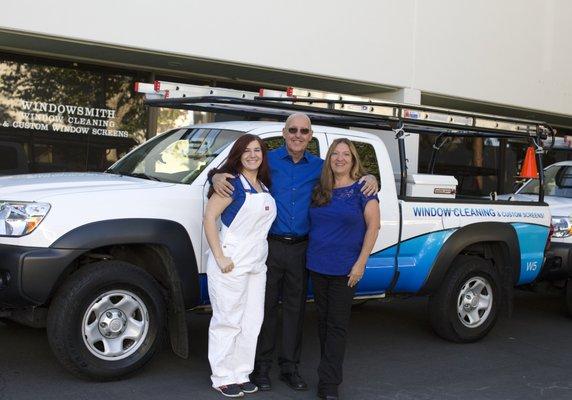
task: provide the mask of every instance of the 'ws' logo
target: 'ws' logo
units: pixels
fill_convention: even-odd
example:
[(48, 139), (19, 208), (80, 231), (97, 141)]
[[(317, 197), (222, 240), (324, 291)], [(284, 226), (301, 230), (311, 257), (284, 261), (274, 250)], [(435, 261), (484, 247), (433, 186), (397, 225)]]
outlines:
[(526, 271), (536, 271), (538, 267), (538, 261), (528, 261), (526, 265)]

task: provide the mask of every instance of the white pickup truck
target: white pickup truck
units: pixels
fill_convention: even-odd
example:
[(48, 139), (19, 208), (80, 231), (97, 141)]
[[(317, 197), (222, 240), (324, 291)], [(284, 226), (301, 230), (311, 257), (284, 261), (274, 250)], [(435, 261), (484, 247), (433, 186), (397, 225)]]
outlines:
[[(162, 332), (167, 328), (174, 352), (187, 357), (188, 345), (185, 311), (208, 303), (205, 270), (207, 245), (201, 225), (208, 187), (207, 172), (223, 163), (235, 139), (247, 132), (259, 136), (273, 149), (281, 145), (283, 123), (241, 121), (188, 126), (171, 130), (134, 149), (104, 173), (56, 173), (0, 177), (0, 316), (34, 326), (47, 325), (48, 341), (60, 362), (78, 376), (102, 380), (116, 379), (142, 367), (156, 352)], [(533, 139), (545, 130), (542, 124), (458, 112), (409, 106), (351, 101), (346, 104), (352, 111), (335, 109), (335, 102), (326, 109), (312, 104), (299, 105), (257, 98), (232, 102), (227, 94), (209, 99), (209, 107), (216, 103), (233, 112), (273, 113), (282, 117), (294, 109), (308, 112), (315, 122), (310, 150), (324, 158), (329, 144), (338, 137), (350, 138), (356, 145), (369, 171), (380, 179), (381, 230), (355, 295), (363, 298), (398, 293), (430, 296), (430, 321), (438, 336), (457, 342), (472, 342), (485, 336), (493, 326), (504, 304), (510, 303), (512, 287), (535, 281), (541, 270), (551, 222), (550, 210), (541, 197), (525, 202), (461, 198), (455, 195), (455, 179), (450, 176), (426, 176), (418, 173), (407, 179), (404, 131), (432, 134), (464, 135), (519, 136)], [(402, 160), (401, 179), (397, 186), (386, 146), (379, 135), (317, 123), (394, 129)], [(204, 101), (188, 97), (189, 104), (180, 99), (159, 99), (150, 105), (205, 109)]]

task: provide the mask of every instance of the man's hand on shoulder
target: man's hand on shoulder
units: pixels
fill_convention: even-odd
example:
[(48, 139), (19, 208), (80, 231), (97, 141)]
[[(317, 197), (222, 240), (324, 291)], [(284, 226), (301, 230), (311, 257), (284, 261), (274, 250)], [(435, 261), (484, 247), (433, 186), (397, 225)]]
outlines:
[(232, 196), (234, 189), (233, 185), (227, 180), (235, 177), (231, 174), (227, 173), (217, 173), (212, 176), (212, 183), (214, 191), (219, 195), (226, 198)]
[(373, 175), (369, 174), (362, 177), (359, 181), (359, 183), (365, 182), (361, 190), (364, 195), (369, 196), (376, 194), (379, 192), (379, 188), (377, 180)]

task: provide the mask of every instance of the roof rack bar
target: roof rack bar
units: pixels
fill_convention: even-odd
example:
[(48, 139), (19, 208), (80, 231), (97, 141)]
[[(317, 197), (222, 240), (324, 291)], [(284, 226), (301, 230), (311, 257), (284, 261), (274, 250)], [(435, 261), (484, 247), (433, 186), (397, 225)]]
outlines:
[[(204, 96), (195, 98), (149, 99), (146, 103), (150, 106), (212, 112), (219, 112), (238, 115), (247, 115), (255, 117), (272, 117), (284, 119), (293, 112), (303, 112), (309, 115), (312, 121), (344, 127), (350, 126), (355, 127), (390, 130), (398, 121), (402, 120), (408, 132), (424, 134), (444, 134), (450, 136), (462, 136), (466, 137), (475, 136), (513, 138), (528, 138), (537, 136), (537, 127), (522, 131), (503, 129), (502, 125), (495, 126), (454, 125), (445, 121), (422, 120), (409, 118), (389, 117), (383, 117), (372, 115), (365, 115), (352, 112), (310, 107), (298, 104), (281, 104), (271, 101), (242, 99), (214, 96)], [(548, 137), (548, 128), (540, 130), (540, 138)]]
[[(410, 119), (445, 122), (454, 125), (497, 129), (508, 131), (518, 131), (531, 133), (536, 131), (536, 125), (546, 125), (540, 121), (521, 119), (477, 113), (426, 106), (394, 103), (382, 101), (344, 100), (335, 99), (295, 98), (286, 99), (281, 97), (259, 97), (254, 100), (260, 99), (281, 102), (286, 101), (296, 103), (322, 103), (334, 105), (333, 109), (360, 112), (377, 107), (383, 107), (386, 109), (393, 108), (394, 112), (388, 112), (383, 115), (390, 116), (395, 116), (404, 119)], [(348, 105), (359, 106), (350, 108), (349, 109)]]
[(246, 115), (257, 117), (285, 118), (293, 112), (303, 112), (308, 114), (313, 121), (340, 126), (346, 126), (380, 129), (393, 129), (401, 120), (409, 132), (429, 134), (444, 134), (450, 136), (474, 136), (539, 139), (544, 139), (555, 134), (553, 128), (543, 122), (417, 105), (396, 103), (361, 97), (291, 88), (285, 92), (263, 89), (257, 92), (156, 81), (152, 84), (144, 83), (136, 83), (136, 91), (146, 94), (146, 103), (151, 106)]

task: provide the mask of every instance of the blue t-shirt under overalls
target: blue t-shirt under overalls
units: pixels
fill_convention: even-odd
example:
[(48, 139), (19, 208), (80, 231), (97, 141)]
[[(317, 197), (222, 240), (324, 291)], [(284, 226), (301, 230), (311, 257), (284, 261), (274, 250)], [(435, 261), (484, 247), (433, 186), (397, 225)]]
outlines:
[(307, 255), (307, 268), (312, 271), (328, 275), (347, 275), (357, 260), (361, 251), (365, 234), (367, 228), (364, 216), (364, 211), (367, 203), (371, 200), (378, 200), (377, 195), (367, 196), (361, 192), (362, 185), (357, 182), (349, 186), (333, 189), (331, 201), (327, 204), (319, 207), (314, 206), (310, 207), (310, 222), (309, 241)]
[[(245, 189), (242, 183), (239, 175), (234, 178), (230, 180), (234, 188), (232, 196), (232, 201), (230, 205), (222, 212), (221, 216), (221, 220), (223, 224), (228, 228), (238, 213), (245, 201), (246, 195), (246, 191), (256, 194), (257, 192), (255, 188), (246, 180), (251, 189)], [(267, 193), (263, 185), (262, 190)]]

